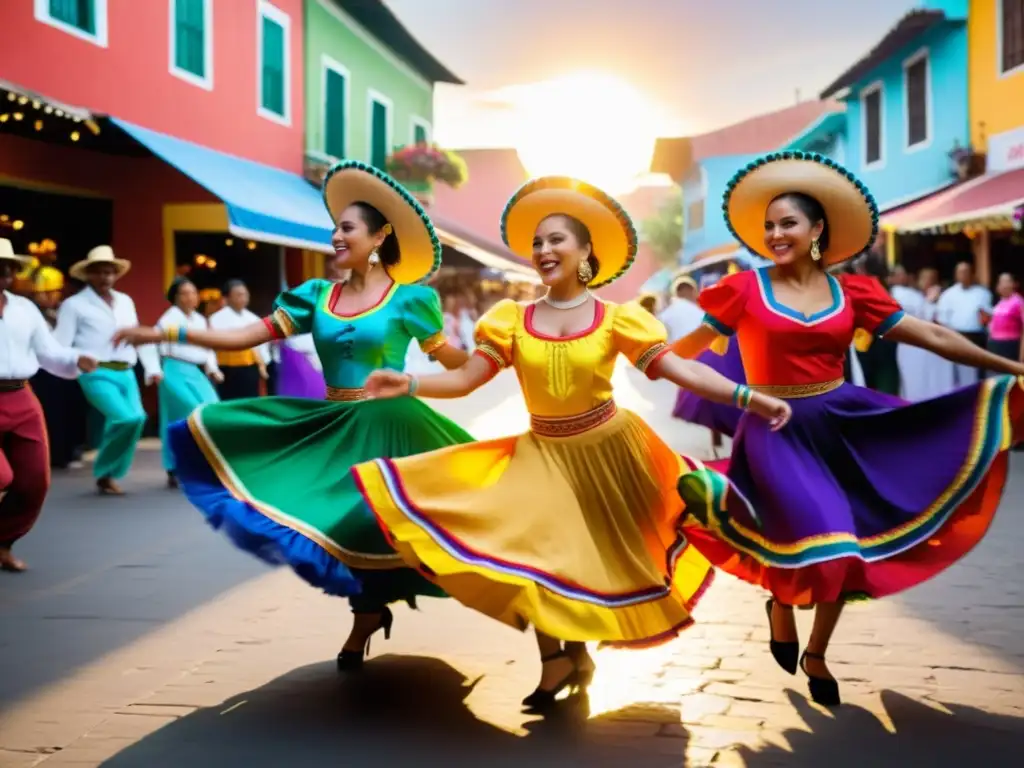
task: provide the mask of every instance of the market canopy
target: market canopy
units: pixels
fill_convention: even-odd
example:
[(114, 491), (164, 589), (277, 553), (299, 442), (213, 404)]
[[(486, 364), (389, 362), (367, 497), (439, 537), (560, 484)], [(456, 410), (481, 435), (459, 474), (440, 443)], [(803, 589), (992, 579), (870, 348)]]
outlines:
[(301, 176), (276, 168), (230, 155), (187, 141), (141, 127), (120, 119), (111, 118), (111, 122), (163, 160), (222, 200), (227, 211), (230, 233), (237, 237), (292, 247), (331, 253), (331, 219), (320, 196), (320, 192)]
[(1003, 172), (986, 174), (950, 187), (929, 197), (883, 215), (881, 223), (884, 229), (899, 233), (953, 234), (968, 230), (1009, 230), (1017, 227), (1016, 212), (1024, 203), (1024, 167)]

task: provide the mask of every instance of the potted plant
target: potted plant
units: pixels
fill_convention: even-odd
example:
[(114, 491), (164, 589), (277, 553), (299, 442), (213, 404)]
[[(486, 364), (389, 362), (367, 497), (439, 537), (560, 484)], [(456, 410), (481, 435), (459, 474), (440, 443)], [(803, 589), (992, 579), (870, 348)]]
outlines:
[(427, 143), (419, 143), (400, 147), (388, 158), (386, 171), (424, 202), (429, 204), (434, 183), (439, 182), (444, 183), (453, 188), (458, 188), (468, 179), (468, 170), (464, 161), (455, 153)]

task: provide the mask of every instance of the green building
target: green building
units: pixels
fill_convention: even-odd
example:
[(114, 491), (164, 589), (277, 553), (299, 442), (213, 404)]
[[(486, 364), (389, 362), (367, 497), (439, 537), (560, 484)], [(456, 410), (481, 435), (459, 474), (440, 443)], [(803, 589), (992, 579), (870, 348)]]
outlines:
[(438, 83), (463, 83), (416, 40), (382, 2), (362, 0), (305, 0), (305, 123), (307, 160), (314, 168), (338, 159), (357, 159), (383, 168), (387, 158), (397, 146), (432, 139), (434, 85)]

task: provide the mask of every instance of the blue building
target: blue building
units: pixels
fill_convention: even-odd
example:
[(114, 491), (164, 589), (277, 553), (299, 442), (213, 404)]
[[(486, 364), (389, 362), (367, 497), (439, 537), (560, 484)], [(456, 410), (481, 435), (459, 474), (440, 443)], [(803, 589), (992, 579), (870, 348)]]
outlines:
[(871, 189), (883, 211), (920, 199), (952, 184), (957, 178), (949, 153), (969, 145), (967, 0), (927, 0), (905, 15), (872, 49), (824, 90), (821, 98), (837, 99), (847, 105), (843, 121), (831, 114), (789, 143), (787, 147), (826, 152), (857, 174)]
[[(651, 172), (668, 174), (682, 189), (684, 216), (683, 248), (680, 257), (680, 264), (704, 263), (714, 258), (747, 260), (747, 255), (734, 240), (728, 231), (721, 209), (725, 186), (735, 173), (752, 159), (778, 148), (822, 121), (842, 107), (834, 102), (808, 101), (770, 113), (757, 116), (712, 132), (692, 137), (659, 139), (656, 144), (651, 167)], [(666, 274), (660, 274), (647, 288), (654, 291), (662, 283), (667, 283)]]

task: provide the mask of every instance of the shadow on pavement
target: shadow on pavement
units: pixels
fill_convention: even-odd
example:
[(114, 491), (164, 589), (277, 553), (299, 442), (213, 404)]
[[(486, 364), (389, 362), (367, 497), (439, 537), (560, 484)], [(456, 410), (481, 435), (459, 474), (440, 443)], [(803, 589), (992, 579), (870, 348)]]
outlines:
[(949, 712), (944, 712), (898, 693), (884, 690), (881, 695), (883, 707), (891, 723), (888, 727), (877, 715), (860, 707), (847, 705), (830, 712), (814, 707), (800, 694), (787, 692), (790, 701), (810, 730), (788, 729), (781, 734), (789, 745), (789, 750), (773, 744), (755, 749), (743, 746), (736, 749), (747, 768), (774, 768), (778, 766), (828, 766), (832, 768), (905, 768), (909, 766), (940, 768), (975, 764), (993, 768), (1020, 764), (1021, 747), (1024, 743), (1024, 719), (988, 713), (978, 709), (955, 704), (942, 704)]
[(525, 738), (477, 718), (466, 702), (477, 683), (441, 660), (426, 657), (383, 656), (358, 673), (340, 679), (331, 664), (321, 663), (302, 667), (259, 688), (180, 719), (128, 747), (102, 764), (106, 768), (199, 768), (244, 765), (254, 768), (289, 765), (305, 760), (326, 760), (339, 765), (447, 766), (466, 765), (508, 766), (539, 765), (650, 768), (681, 766), (687, 739), (652, 737), (662, 748), (658, 755), (629, 739), (628, 729), (611, 714), (587, 721), (584, 706), (564, 703), (557, 716), (528, 723)]

